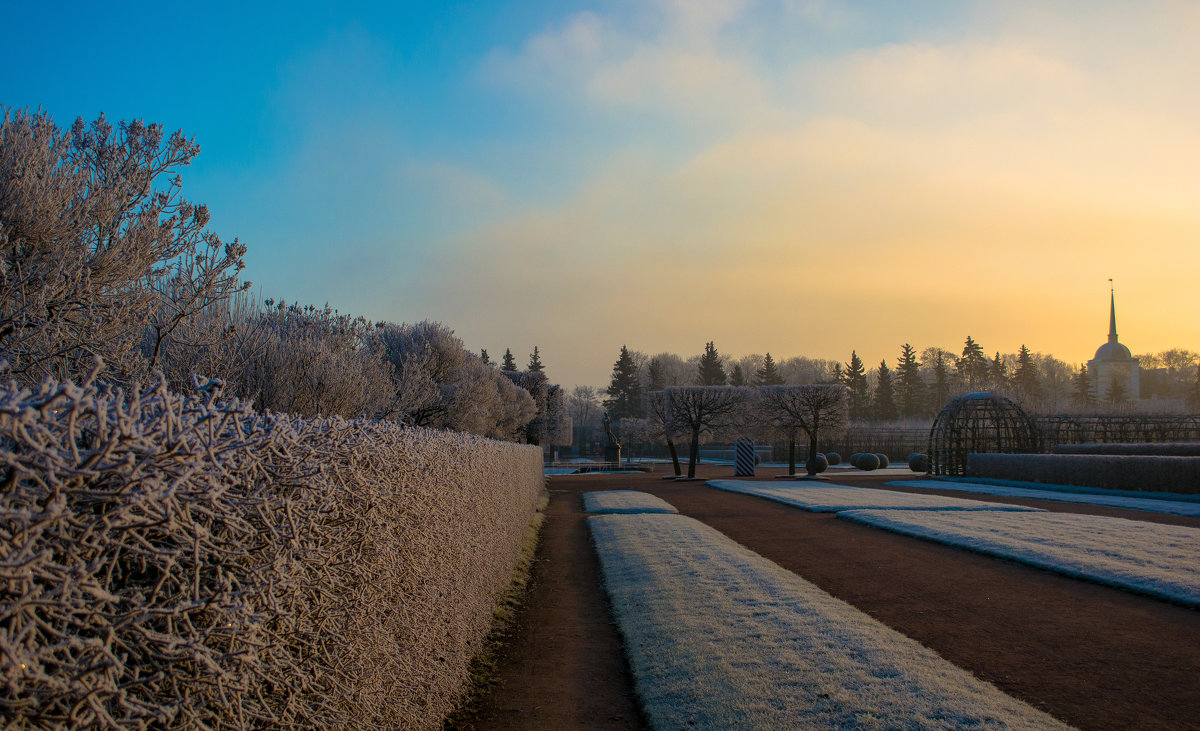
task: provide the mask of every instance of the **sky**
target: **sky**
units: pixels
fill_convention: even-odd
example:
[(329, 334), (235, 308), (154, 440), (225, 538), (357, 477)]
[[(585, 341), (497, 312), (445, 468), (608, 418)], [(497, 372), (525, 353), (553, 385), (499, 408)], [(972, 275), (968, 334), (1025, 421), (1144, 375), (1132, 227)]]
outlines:
[(1109, 277), (1115, 281), (1120, 339), (1136, 353), (1200, 347), (1200, 43), (1200, 2), (1140, 2), (835, 2), (831, 0), (621, 0), (498, 2), (205, 3), (155, 12), (104, 3), (20, 3), (6, 9), (6, 42), (0, 45), (0, 106), (46, 110), (64, 127), (77, 118), (142, 119), (194, 137), (203, 152), (182, 172), (185, 197), (210, 206), (212, 231), (248, 246), (246, 275), (261, 296), (324, 305), (374, 320), (444, 322), (470, 347), (498, 356), (510, 347), (521, 364), (536, 344), (552, 381), (606, 385), (620, 348), (697, 355), (709, 340), (728, 355), (769, 352), (776, 356), (895, 362), (903, 342), (958, 351), (969, 334), (990, 353), (1028, 348), (1077, 363), (1090, 358), (1108, 332)]

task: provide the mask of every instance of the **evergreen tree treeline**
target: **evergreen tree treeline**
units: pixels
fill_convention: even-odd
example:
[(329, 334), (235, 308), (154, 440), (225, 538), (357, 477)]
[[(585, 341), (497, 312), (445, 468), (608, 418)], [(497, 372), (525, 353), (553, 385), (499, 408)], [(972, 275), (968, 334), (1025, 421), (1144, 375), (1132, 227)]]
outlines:
[[(1023, 343), (1016, 353), (986, 355), (983, 345), (968, 335), (959, 354), (936, 346), (919, 351), (910, 343), (902, 344), (892, 367), (887, 358), (869, 370), (855, 349), (846, 363), (798, 358), (787, 359), (782, 365), (770, 353), (733, 358), (721, 355), (714, 341), (706, 342), (701, 354), (686, 359), (667, 352), (650, 358), (623, 345), (615, 367), (606, 402), (614, 419), (626, 414), (641, 417), (642, 407), (635, 404), (644, 392), (659, 391), (672, 386), (707, 385), (761, 386), (814, 383), (839, 383), (846, 386), (851, 420), (928, 419), (937, 413), (953, 395), (980, 390), (999, 390), (1031, 410), (1056, 411), (1096, 408), (1095, 384), (1084, 365), (1076, 367), (1048, 355), (1034, 353)], [(1180, 348), (1161, 353), (1136, 356), (1146, 369), (1157, 368), (1158, 383), (1169, 377), (1165, 396), (1200, 407), (1200, 355)], [(1118, 389), (1114, 398), (1110, 393), (1106, 401), (1122, 401), (1135, 396)], [(1143, 370), (1143, 394), (1147, 381)]]

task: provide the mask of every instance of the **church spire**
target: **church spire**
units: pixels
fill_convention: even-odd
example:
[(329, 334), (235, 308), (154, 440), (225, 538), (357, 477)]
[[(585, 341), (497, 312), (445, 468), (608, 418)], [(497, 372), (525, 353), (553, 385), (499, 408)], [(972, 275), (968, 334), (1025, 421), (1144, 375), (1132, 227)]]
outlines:
[(1116, 327), (1115, 304), (1115, 295), (1112, 284), (1112, 280), (1110, 277), (1110, 328), (1108, 336), (1108, 343), (1115, 343), (1118, 341)]

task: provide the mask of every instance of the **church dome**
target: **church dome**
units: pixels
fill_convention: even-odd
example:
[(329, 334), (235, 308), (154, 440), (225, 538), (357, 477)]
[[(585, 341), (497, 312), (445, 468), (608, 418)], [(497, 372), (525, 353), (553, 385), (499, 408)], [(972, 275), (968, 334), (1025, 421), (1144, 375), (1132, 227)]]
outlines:
[(1128, 362), (1134, 360), (1130, 350), (1124, 345), (1116, 341), (1112, 341), (1104, 344), (1097, 350), (1094, 359), (1095, 361), (1114, 362)]

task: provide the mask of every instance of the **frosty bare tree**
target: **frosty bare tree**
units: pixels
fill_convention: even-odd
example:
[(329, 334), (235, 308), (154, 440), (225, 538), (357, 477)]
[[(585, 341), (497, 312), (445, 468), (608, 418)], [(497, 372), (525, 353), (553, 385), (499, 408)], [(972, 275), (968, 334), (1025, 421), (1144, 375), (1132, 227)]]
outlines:
[(568, 404), (572, 418), (580, 425), (585, 425), (591, 422), (598, 412), (599, 401), (595, 387), (585, 386), (575, 386), (568, 398)]
[(652, 441), (661, 438), (665, 441), (671, 457), (675, 476), (681, 476), (681, 469), (674, 439), (676, 433), (664, 391), (652, 391), (646, 394), (646, 439)]
[(387, 363), (367, 345), (373, 334), (374, 326), (362, 319), (338, 314), (328, 307), (321, 309), (311, 306), (285, 305), (281, 302), (261, 315), (264, 342), (259, 350), (251, 355), (232, 385), (234, 392), (253, 401), (258, 409), (298, 415), (383, 416), (391, 407), (393, 392)]
[(68, 132), (59, 129), (47, 113), (5, 110), (0, 130), (0, 350), (17, 379), (30, 384), (44, 376), (77, 377), (88, 371), (95, 355), (103, 356), (109, 376), (131, 381), (156, 366), (165, 340), (184, 333), (183, 325), (192, 317), (249, 285), (236, 281), (246, 248), (236, 241), (226, 244), (205, 228), (210, 218), (206, 207), (183, 200), (177, 171), (199, 154), (198, 146), (178, 132), (166, 138), (160, 125), (123, 121), (116, 131), (102, 116), (88, 126), (78, 119)]
[(789, 474), (795, 475), (795, 440), (797, 432), (802, 432), (809, 438), (809, 475), (816, 474), (811, 458), (817, 453), (819, 433), (829, 434), (845, 427), (848, 421), (848, 400), (845, 386), (838, 384), (787, 386), (763, 386), (758, 389), (758, 409), (780, 433), (787, 435), (789, 439)]
[(752, 389), (741, 387), (719, 386), (701, 386), (697, 387), (669, 388), (664, 393), (673, 428), (684, 433), (690, 433), (690, 448), (688, 478), (694, 478), (701, 437), (729, 428), (742, 422), (745, 416), (745, 407), (752, 395)]
[(514, 439), (540, 411), (529, 393), (515, 387), (506, 376), (469, 351), (451, 329), (440, 323), (424, 321), (414, 325), (382, 323), (376, 328), (374, 346), (392, 367), (394, 392), (393, 412), (406, 422), (418, 426), (433, 426), (507, 439)]

